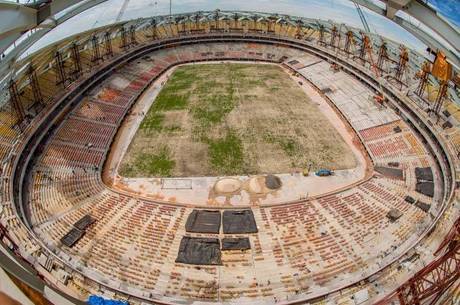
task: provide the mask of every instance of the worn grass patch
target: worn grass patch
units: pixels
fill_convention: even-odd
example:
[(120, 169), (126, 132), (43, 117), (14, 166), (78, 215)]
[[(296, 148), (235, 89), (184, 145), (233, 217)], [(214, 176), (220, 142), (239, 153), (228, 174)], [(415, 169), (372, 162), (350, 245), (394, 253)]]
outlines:
[(134, 175), (153, 176), (169, 176), (171, 172), (175, 165), (175, 161), (170, 159), (171, 152), (168, 147), (164, 146), (159, 151), (157, 154), (141, 153), (136, 156), (135, 160), (132, 164), (123, 166), (120, 171), (121, 175), (129, 177)]
[(140, 126), (141, 131), (142, 130), (146, 130), (150, 131), (154, 130), (159, 131), (162, 129), (162, 124), (164, 120), (164, 114), (155, 112), (152, 112), (147, 115), (142, 122)]
[(197, 102), (191, 105), (190, 112), (195, 120), (197, 121), (199, 128), (208, 128), (222, 122), (226, 116), (234, 109), (238, 102), (235, 97), (235, 86), (234, 84), (235, 80), (238, 76), (238, 68), (233, 65), (227, 65), (229, 77), (225, 83), (220, 83), (215, 80), (208, 80), (196, 84), (196, 88), (194, 91), (198, 96)]
[(284, 136), (278, 135), (274, 135), (270, 133), (269, 133), (264, 136), (265, 142), (270, 143), (278, 145), (288, 156), (293, 157), (297, 154), (301, 152), (301, 146), (295, 139)]
[(152, 106), (147, 113), (139, 128), (140, 130), (155, 131), (160, 131), (164, 117), (162, 112), (176, 110), (186, 109), (187, 107), (190, 94), (189, 90), (193, 83), (193, 75), (190, 71), (184, 70), (177, 70), (172, 76), (165, 86), (163, 87)]
[(224, 137), (214, 140), (208, 140), (209, 153), (210, 161), (215, 170), (224, 174), (225, 175), (234, 175), (242, 172), (244, 168), (244, 161), (242, 140), (232, 131), (228, 131)]

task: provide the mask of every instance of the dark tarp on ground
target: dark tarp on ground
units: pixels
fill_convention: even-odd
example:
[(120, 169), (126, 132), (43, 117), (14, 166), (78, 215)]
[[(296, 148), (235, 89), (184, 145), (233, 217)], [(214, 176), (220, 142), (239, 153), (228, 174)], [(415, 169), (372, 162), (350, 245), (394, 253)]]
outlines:
[(213, 233), (218, 234), (220, 230), (221, 219), (221, 215), (220, 211), (200, 210), (193, 210), (189, 216), (186, 223), (186, 231), (196, 233)]
[(68, 247), (71, 247), (82, 238), (85, 233), (85, 231), (77, 230), (79, 229), (72, 228), (65, 236), (61, 238), (61, 242)]
[(179, 252), (177, 257), (176, 262), (180, 263), (200, 265), (221, 265), (221, 259), (220, 244), (219, 239), (215, 238), (196, 238), (192, 237), (184, 236), (181, 241)]
[(415, 199), (414, 198), (410, 196), (406, 196), (405, 199), (405, 201), (411, 204), (414, 204), (415, 203)]
[(86, 215), (84, 216), (74, 224), (74, 227), (78, 229), (83, 231), (84, 230), (88, 227), (95, 222), (95, 219), (93, 218), (89, 215)]
[(415, 207), (416, 206), (425, 212), (428, 212), (430, 208), (430, 204), (424, 203), (426, 202), (418, 201), (415, 203)]
[(376, 166), (374, 169), (379, 173), (387, 177), (396, 179), (403, 180), (403, 170), (397, 168), (393, 168), (387, 167)]
[(298, 64), (300, 62), (296, 60), (292, 60), (287, 63), (290, 65)]
[(224, 238), (222, 241), (222, 250), (246, 250), (250, 249), (250, 243), (249, 238), (245, 237), (247, 238)]
[(416, 167), (415, 169), (415, 173), (417, 181), (423, 180), (424, 181), (433, 181), (433, 173), (431, 167), (423, 167), (425, 168)]
[(257, 233), (257, 229), (253, 213), (251, 210), (227, 210), (223, 212), (223, 230), (225, 234), (232, 234), (253, 233)]
[(400, 218), (402, 216), (402, 212), (397, 209), (391, 209), (387, 214), (386, 216), (393, 222)]
[(434, 196), (434, 183), (432, 182), (417, 182), (416, 187), (416, 192), (418, 192), (427, 196), (432, 197)]
[(442, 128), (444, 129), (448, 129), (453, 127), (452, 123), (451, 123), (448, 121), (446, 121), (446, 122), (442, 124)]
[(400, 127), (399, 126), (395, 126), (397, 127), (394, 127), (393, 131), (396, 133), (400, 133), (402, 131)]
[(280, 188), (282, 184), (280, 178), (274, 175), (267, 175), (265, 178), (265, 183), (266, 187), (270, 189), (275, 190)]

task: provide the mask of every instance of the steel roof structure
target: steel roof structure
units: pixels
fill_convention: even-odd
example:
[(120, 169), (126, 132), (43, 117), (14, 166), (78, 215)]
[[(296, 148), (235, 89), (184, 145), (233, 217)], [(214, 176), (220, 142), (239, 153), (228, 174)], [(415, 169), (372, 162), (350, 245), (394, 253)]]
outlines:
[[(23, 3), (16, 3), (8, 1), (0, 1), (0, 53), (6, 53), (1, 65), (6, 65), (17, 58), (25, 50), (51, 30), (71, 18), (86, 10), (90, 9), (107, 0), (62, 0), (56, 1), (34, 0)], [(443, 50), (448, 56), (453, 64), (460, 66), (460, 33), (458, 28), (441, 15), (431, 6), (421, 0), (375, 0), (351, 0), (365, 7), (373, 12), (388, 18), (405, 29), (431, 48)], [(404, 18), (400, 12), (412, 17), (426, 26), (430, 32), (412, 23), (408, 18)], [(433, 33), (439, 35), (444, 41), (440, 42)], [(16, 43), (12, 49), (12, 43)]]
[[(108, 31), (112, 38), (120, 37), (122, 29), (133, 28), (137, 31), (148, 31), (154, 25), (158, 26), (183, 24), (190, 22), (208, 23), (217, 19), (223, 21), (236, 19), (240, 21), (255, 21), (265, 23), (272, 22), (279, 24), (294, 26), (300, 25), (304, 32), (310, 31), (310, 35), (321, 30), (329, 34), (335, 26), (343, 38), (346, 32), (352, 31), (358, 46), (362, 39), (361, 33), (362, 29), (343, 24), (337, 24), (331, 21), (278, 14), (272, 14), (260, 12), (236, 11), (225, 11), (217, 10), (213, 11), (202, 11), (180, 14), (157, 16), (118, 22), (94, 28), (54, 42), (32, 53), (18, 58), (19, 53), (12, 57), (11, 52), (4, 61), (0, 63), (0, 88), (6, 89), (12, 79), (19, 80), (26, 74), (28, 68), (32, 63), (36, 70), (41, 71), (54, 62), (56, 50), (69, 57), (72, 46), (77, 43), (81, 49), (91, 49), (92, 37), (97, 37), (100, 42)], [(373, 33), (367, 33), (373, 43), (375, 55), (382, 42), (386, 43), (390, 56), (397, 59), (401, 44), (397, 42)], [(412, 74), (416, 73), (421, 67), (426, 58), (414, 50), (410, 50), (409, 65)], [(2, 90), (2, 96), (0, 96), (0, 104), (4, 103), (9, 99), (7, 90)], [(450, 92), (454, 100), (460, 103), (458, 96), (452, 88)], [(437, 82), (432, 77), (431, 82)]]

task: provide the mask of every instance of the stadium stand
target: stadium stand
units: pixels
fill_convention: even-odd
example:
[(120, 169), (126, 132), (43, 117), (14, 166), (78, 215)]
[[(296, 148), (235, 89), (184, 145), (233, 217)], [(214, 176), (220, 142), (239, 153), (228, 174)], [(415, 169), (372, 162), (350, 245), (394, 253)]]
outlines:
[[(203, 302), (234, 301), (253, 304), (255, 298), (262, 302), (272, 302), (322, 298), (330, 294), (337, 300), (348, 298), (366, 285), (371, 297), (379, 299), (379, 291), (369, 277), (378, 274), (380, 286), (406, 275), (397, 262), (416, 247), (432, 249), (431, 243), (440, 244), (439, 240), (424, 239), (430, 230), (448, 231), (446, 226), (431, 227), (442, 216), (444, 223), (452, 223), (457, 211), (441, 214), (443, 202), (450, 192), (448, 183), (433, 183), (449, 175), (448, 158), (439, 161), (442, 152), (434, 150), (426, 132), (396, 114), (393, 108), (380, 106), (371, 101), (374, 91), (349, 73), (332, 71), (324, 57), (289, 46), (291, 42), (272, 44), (255, 40), (248, 42), (241, 41), (221, 42), (199, 41), (148, 52), (119, 66), (102, 81), (90, 87), (82, 98), (60, 113), (53, 106), (53, 102), (62, 101), (67, 92), (61, 92), (53, 82), (40, 78), (46, 113), (52, 117), (53, 122), (43, 123), (40, 114), (21, 135), (12, 121), (2, 125), (0, 132), (0, 158), (2, 166), (1, 222), (19, 248), (18, 252), (27, 260), (35, 261), (44, 256), (53, 260), (47, 274), (57, 278), (59, 272), (68, 272), (69, 278), (63, 285), (78, 292), (80, 296), (110, 293), (121, 299), (129, 297), (132, 304), (155, 300), (168, 303), (196, 300)], [(117, 131), (139, 95), (158, 77), (168, 69), (182, 62), (240, 60), (276, 62), (290, 68), (317, 90), (348, 122), (366, 149), (374, 165), (387, 166), (397, 164), (398, 179), (374, 172), (364, 181), (324, 196), (285, 204), (247, 207), (237, 210), (224, 208), (222, 214), (222, 233), (220, 229), (221, 218), (198, 214), (192, 202), (173, 204), (147, 198), (107, 187), (101, 178), (105, 160)], [(179, 33), (176, 27), (162, 27), (160, 37), (170, 37)], [(213, 221), (212, 230), (195, 229), (195, 221)], [(125, 52), (118, 37), (113, 43), (114, 52)], [(27, 162), (21, 165), (7, 157), (16, 154)], [(33, 93), (25, 92), (26, 105), (33, 104)], [(19, 138), (33, 148), (14, 145)], [(21, 193), (22, 207), (15, 206), (13, 202)], [(419, 183), (431, 183), (429, 191), (422, 190)], [(285, 30), (286, 35), (295, 35), (295, 26)], [(83, 62), (90, 61), (91, 54), (82, 53)], [(55, 72), (47, 72), (45, 78), (56, 79)], [(231, 220), (244, 218), (245, 228), (238, 227), (242, 220)], [(13, 169), (23, 173), (14, 178)], [(0, 117), (3, 123), (9, 115)], [(30, 149), (37, 153), (29, 157)], [(386, 217), (397, 212), (398, 217)], [(317, 46), (325, 53), (326, 47)]]

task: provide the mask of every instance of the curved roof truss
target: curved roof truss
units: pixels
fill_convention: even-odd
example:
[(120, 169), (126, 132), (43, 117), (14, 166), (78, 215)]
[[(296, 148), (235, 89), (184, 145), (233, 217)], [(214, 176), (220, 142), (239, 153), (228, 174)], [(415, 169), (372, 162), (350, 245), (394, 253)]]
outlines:
[[(451, 63), (460, 68), (460, 32), (458, 28), (449, 22), (436, 11), (436, 10), (419, 0), (379, 0), (385, 4), (387, 8), (382, 8), (371, 0), (351, 0), (378, 14), (386, 17), (398, 24), (431, 48), (442, 50), (448, 57)], [(414, 18), (418, 21), (423, 24), (446, 41), (450, 45), (446, 45), (418, 26), (410, 22), (405, 18), (398, 16), (399, 10)], [(455, 51), (451, 51), (452, 47)]]
[[(9, 51), (0, 65), (0, 75), (3, 69), (14, 61), (29, 47), (53, 28), (70, 18), (107, 0), (63, 0), (59, 1), (34, 1), (34, 5), (27, 6), (5, 1), (0, 2), (0, 52)], [(385, 8), (376, 4), (376, 0), (350, 0), (380, 15), (387, 17), (405, 29), (431, 48), (443, 50), (453, 64), (460, 68), (460, 33), (458, 29), (441, 16), (431, 7), (420, 0), (377, 0), (385, 4)], [(441, 42), (423, 29), (398, 15), (398, 11), (403, 11), (423, 24), (444, 39), (448, 44)], [(15, 46), (10, 46), (27, 30), (29, 35)], [(210, 13), (215, 18), (223, 18), (218, 10)], [(56, 17), (58, 13), (62, 16)]]

